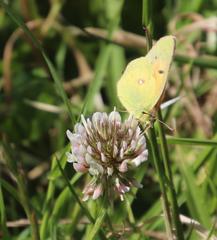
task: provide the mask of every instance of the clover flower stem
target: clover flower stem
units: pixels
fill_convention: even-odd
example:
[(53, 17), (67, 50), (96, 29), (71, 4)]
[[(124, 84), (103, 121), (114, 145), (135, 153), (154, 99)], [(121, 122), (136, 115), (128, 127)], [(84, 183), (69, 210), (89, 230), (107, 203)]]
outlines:
[(113, 208), (113, 202), (109, 202), (108, 192), (105, 192), (105, 196), (103, 198), (100, 202), (100, 204), (104, 210), (105, 212), (105, 219), (107, 223), (107, 225), (111, 232), (113, 233), (114, 231), (113, 225), (109, 214), (110, 210), (112, 213), (114, 209)]
[(114, 228), (113, 227), (112, 222), (108, 213), (108, 210), (106, 213), (106, 218), (108, 225), (108, 226), (110, 230), (110, 231), (114, 232)]
[[(173, 220), (175, 227), (176, 234), (178, 237), (178, 239), (184, 239), (182, 226), (181, 223), (179, 216), (179, 209), (176, 194), (174, 185), (173, 180), (172, 171), (170, 167), (169, 161), (169, 157), (168, 148), (164, 131), (163, 127), (159, 121), (158, 125), (158, 129), (160, 141), (160, 145), (162, 154), (163, 162), (164, 162), (165, 174), (169, 181), (168, 182), (168, 188), (171, 201), (172, 213)], [(161, 110), (159, 110), (158, 113), (158, 119), (162, 121), (162, 117)]]
[(131, 203), (129, 199), (127, 197), (126, 200), (126, 206), (128, 214), (129, 221), (131, 224), (135, 224), (136, 221), (135, 220), (133, 212), (131, 207)]

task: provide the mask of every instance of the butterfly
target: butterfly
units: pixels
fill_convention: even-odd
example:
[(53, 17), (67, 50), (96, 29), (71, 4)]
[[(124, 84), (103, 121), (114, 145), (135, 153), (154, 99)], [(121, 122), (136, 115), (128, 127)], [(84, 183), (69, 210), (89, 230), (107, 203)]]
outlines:
[(174, 36), (169, 35), (164, 37), (160, 38), (147, 54), (145, 57), (140, 57), (135, 59), (128, 63), (126, 68), (117, 84), (117, 93), (120, 100), (122, 104), (130, 114), (134, 115), (138, 119), (142, 122), (152, 122), (155, 117), (157, 111), (163, 98), (169, 70), (172, 60), (174, 54), (175, 46), (176, 41)]

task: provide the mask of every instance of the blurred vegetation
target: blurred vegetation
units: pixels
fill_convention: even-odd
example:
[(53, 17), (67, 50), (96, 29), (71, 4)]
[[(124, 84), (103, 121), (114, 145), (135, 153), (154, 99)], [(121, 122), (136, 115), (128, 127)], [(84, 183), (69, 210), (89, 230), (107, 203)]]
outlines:
[[(156, 174), (151, 159), (138, 170), (137, 176), (144, 186), (124, 203), (118, 201), (106, 218), (99, 211), (99, 203), (91, 201), (85, 204), (85, 210), (79, 205), (79, 201), (74, 198), (73, 191), (80, 197), (86, 179), (72, 169), (71, 164), (66, 164), (65, 153), (68, 149), (65, 133), (67, 129), (73, 129), (73, 125), (83, 111), (87, 117), (96, 111), (111, 111), (116, 105), (119, 110), (123, 110), (116, 95), (116, 84), (127, 63), (134, 58), (145, 54), (146, 50), (145, 34), (142, 25), (142, 1), (118, 0), (82, 0), (78, 1), (60, 0), (41, 1), (37, 0), (22, 0), (18, 1), (6, 1), (12, 14), (25, 22), (29, 29), (40, 42), (54, 66), (55, 72), (51, 73), (47, 64), (40, 51), (9, 16), (3, 7), (0, 8), (0, 120), (0, 239), (103, 239), (107, 237), (111, 239), (167, 239), (162, 212), (161, 195)], [(171, 69), (164, 101), (181, 95), (179, 101), (163, 111), (163, 119), (174, 131), (166, 130), (173, 176), (184, 229), (185, 239), (216, 239), (217, 181), (217, 70), (217, 1), (213, 0), (164, 0), (160, 1), (154, 0), (152, 18), (153, 38), (157, 40), (168, 33), (177, 37), (176, 53)], [(90, 212), (94, 219), (86, 218)], [(70, 104), (71, 118), (67, 108)], [(88, 224), (95, 219), (97, 224)], [(69, 180), (73, 189), (68, 188)]]

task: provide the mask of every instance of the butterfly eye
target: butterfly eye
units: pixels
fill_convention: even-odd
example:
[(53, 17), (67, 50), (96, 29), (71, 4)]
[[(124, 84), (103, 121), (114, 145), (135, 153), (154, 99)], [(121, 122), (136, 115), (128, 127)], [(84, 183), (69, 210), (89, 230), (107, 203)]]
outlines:
[(159, 74), (163, 74), (165, 72), (163, 70), (159, 70), (158, 72)]

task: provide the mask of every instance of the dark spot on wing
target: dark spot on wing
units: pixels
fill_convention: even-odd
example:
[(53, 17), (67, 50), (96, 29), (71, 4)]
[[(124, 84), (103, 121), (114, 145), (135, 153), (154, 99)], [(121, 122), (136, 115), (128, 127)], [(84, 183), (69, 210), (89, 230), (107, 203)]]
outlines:
[(158, 72), (159, 74), (163, 74), (165, 72), (163, 70), (159, 70)]

